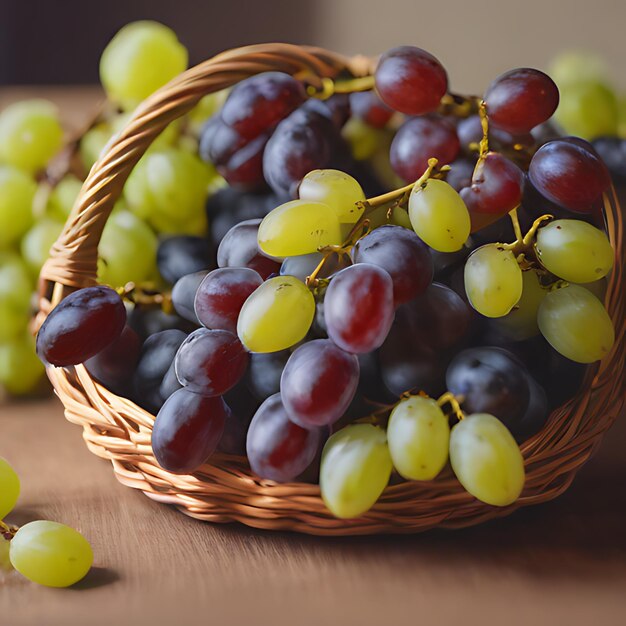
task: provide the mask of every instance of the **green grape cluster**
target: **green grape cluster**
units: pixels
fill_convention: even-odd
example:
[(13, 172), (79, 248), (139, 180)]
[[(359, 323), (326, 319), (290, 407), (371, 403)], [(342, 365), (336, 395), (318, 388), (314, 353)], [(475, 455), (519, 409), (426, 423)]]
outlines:
[(93, 562), (93, 553), (89, 542), (77, 531), (63, 524), (42, 520), (29, 522), (20, 528), (13, 527), (2, 521), (15, 507), (20, 493), (20, 482), (16, 473), (6, 460), (0, 457), (0, 570), (8, 570), (13, 568), (29, 580), (38, 584), (51, 587), (68, 587), (83, 579), (89, 571)]

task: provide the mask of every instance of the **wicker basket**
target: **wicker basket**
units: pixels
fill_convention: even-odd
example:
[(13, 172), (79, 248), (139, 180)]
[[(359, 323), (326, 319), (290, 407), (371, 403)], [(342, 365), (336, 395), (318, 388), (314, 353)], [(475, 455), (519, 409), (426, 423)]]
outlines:
[[(511, 506), (498, 508), (483, 504), (465, 492), (448, 469), (433, 482), (405, 482), (387, 487), (376, 506), (360, 519), (339, 521), (325, 508), (316, 484), (278, 484), (253, 476), (245, 458), (217, 454), (194, 475), (172, 475), (158, 466), (149, 445), (154, 417), (129, 400), (119, 397), (93, 380), (84, 367), (48, 369), (48, 375), (63, 403), (67, 419), (83, 427), (83, 435), (89, 449), (95, 454), (111, 461), (119, 482), (142, 491), (154, 500), (175, 505), (191, 517), (214, 522), (237, 521), (256, 528), (294, 531), (322, 535), (342, 535), (384, 533), (412, 533), (435, 527), (459, 528), (509, 514), (518, 507), (549, 501), (567, 489), (579, 468), (591, 457), (624, 402), (625, 288), (621, 261), (611, 274), (605, 301), (617, 331), (614, 350), (600, 363), (593, 366), (577, 396), (553, 412), (542, 431), (521, 445), (528, 479), (521, 498)], [(323, 50), (282, 44), (269, 44), (242, 48), (224, 53), (185, 72), (141, 105), (123, 132), (113, 141), (88, 176), (74, 210), (41, 273), (41, 307), (38, 322), (70, 291), (96, 284), (97, 248), (105, 222), (130, 172), (149, 145), (169, 123), (188, 112), (205, 95), (230, 86), (256, 73), (273, 70), (287, 72), (321, 87), (322, 78), (335, 78), (340, 72), (362, 77), (372, 71), (371, 62), (363, 57), (348, 59)], [(607, 230), (619, 260), (624, 256), (622, 217), (613, 191), (605, 197)]]

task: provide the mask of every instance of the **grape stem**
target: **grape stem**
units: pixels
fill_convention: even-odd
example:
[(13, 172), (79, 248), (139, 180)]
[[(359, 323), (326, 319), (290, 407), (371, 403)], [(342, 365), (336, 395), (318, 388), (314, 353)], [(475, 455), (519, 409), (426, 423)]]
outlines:
[(487, 109), (485, 101), (481, 100), (479, 105), (478, 112), (480, 119), (483, 135), (479, 144), (479, 162), (482, 161), (489, 150), (488, 139), (488, 126), (489, 128), (488, 120)]
[(436, 402), (439, 407), (443, 407), (447, 404), (449, 404), (455, 417), (460, 421), (465, 419), (466, 415), (462, 410), (460, 404), (463, 400), (463, 396), (456, 396), (452, 393), (448, 391), (438, 398)]
[(502, 248), (506, 250), (510, 250), (516, 257), (524, 257), (534, 255), (534, 244), (537, 231), (544, 222), (554, 218), (549, 213), (541, 216), (535, 220), (525, 236), (522, 235), (516, 208), (509, 213), (515, 231), (516, 241), (506, 244), (501, 244)]
[(321, 89), (313, 85), (307, 85), (307, 94), (311, 97), (323, 100), (330, 98), (333, 94), (347, 94), (357, 92), (368, 91), (374, 89), (375, 83), (374, 76), (370, 75), (363, 77), (355, 78), (346, 80), (334, 81), (331, 78), (325, 77), (321, 79)]
[(14, 536), (18, 530), (18, 527), (14, 526), (10, 526), (1, 520), (0, 521), (0, 533), (6, 540), (10, 541)]
[(166, 313), (170, 314), (174, 312), (173, 306), (170, 293), (162, 293), (158, 291), (152, 283), (135, 284), (134, 282), (128, 282), (123, 286), (114, 290), (124, 299), (135, 305), (154, 307), (159, 307)]

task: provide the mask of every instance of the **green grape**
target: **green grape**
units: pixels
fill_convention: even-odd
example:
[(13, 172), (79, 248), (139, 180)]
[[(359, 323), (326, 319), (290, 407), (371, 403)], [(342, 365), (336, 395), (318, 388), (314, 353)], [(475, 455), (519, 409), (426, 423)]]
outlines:
[(77, 177), (72, 174), (68, 174), (52, 189), (48, 198), (46, 213), (52, 219), (65, 223), (70, 214), (76, 200), (82, 187), (82, 183)]
[(261, 250), (268, 255), (275, 257), (286, 257), (307, 254), (317, 251), (321, 247), (341, 244), (342, 240), (340, 223), (336, 211), (326, 204), (304, 200), (294, 200), (279, 206), (266, 215), (259, 226), (258, 235), (258, 243)]
[(25, 263), (18, 255), (11, 252), (0, 252), (0, 343), (13, 339), (25, 330), (28, 323), (29, 318), (33, 286), (31, 277)]
[(202, 128), (205, 122), (219, 111), (225, 102), (230, 91), (229, 89), (224, 89), (203, 97), (190, 112), (187, 117), (189, 128), (194, 135), (199, 135)]
[(470, 232), (470, 217), (466, 206), (458, 193), (446, 182), (430, 178), (423, 186), (417, 186), (413, 188), (409, 201), (409, 215), (412, 226), (417, 235), (430, 247), (441, 252), (453, 252), (461, 249), (469, 236)]
[(111, 136), (112, 132), (109, 126), (105, 123), (101, 123), (89, 129), (80, 139), (79, 152), (82, 163), (86, 171), (89, 171), (95, 163), (100, 157)]
[(12, 567), (10, 560), (10, 541), (4, 537), (2, 533), (0, 533), (0, 573), (3, 571), (10, 571)]
[(147, 152), (130, 175), (124, 189), (124, 196), (130, 210), (142, 219), (146, 220), (158, 229), (160, 225), (167, 224), (166, 232), (188, 232), (188, 224), (196, 226), (198, 222), (205, 223), (204, 208), (212, 170), (196, 156), (175, 147)]
[(50, 250), (52, 246), (57, 239), (63, 228), (63, 223), (49, 218), (43, 218), (32, 227), (26, 234), (22, 240), (21, 245), (21, 252), (23, 257), (34, 276), (38, 276), (42, 266), (49, 256)]
[(35, 181), (26, 173), (14, 167), (0, 165), (0, 249), (16, 244), (33, 223), (33, 202), (37, 188)]
[(355, 203), (365, 201), (366, 197), (358, 181), (348, 174), (335, 169), (326, 169), (324, 170), (313, 170), (304, 177), (299, 187), (299, 196), (301, 200), (323, 203), (331, 207), (336, 213), (341, 223), (354, 224), (361, 216), (364, 210), (364, 205), (359, 206)]
[(384, 141), (388, 133), (383, 129), (378, 129), (368, 124), (364, 121), (355, 117), (351, 117), (344, 125), (341, 132), (342, 136), (346, 141), (350, 147), (353, 158), (358, 161), (364, 161), (373, 157), (380, 148), (381, 143)]
[(542, 334), (552, 347), (564, 356), (574, 361), (582, 363), (591, 363), (601, 359), (609, 352), (613, 345), (615, 337), (612, 321), (602, 303), (587, 289), (578, 285), (572, 284), (549, 292), (543, 300), (538, 313), (538, 323)]
[(18, 500), (20, 492), (20, 483), (18, 475), (12, 467), (4, 458), (0, 457), (0, 520), (4, 519), (13, 509)]
[(450, 430), (448, 419), (434, 399), (418, 396), (413, 396), (399, 402), (391, 413), (387, 430), (389, 450), (393, 464), (400, 475), (409, 480), (432, 480), (437, 476), (446, 464), (448, 457)]
[(149, 221), (151, 225), (159, 234), (168, 235), (182, 235), (180, 234), (202, 236), (206, 235), (208, 228), (208, 221), (205, 213), (199, 214), (185, 223), (180, 222), (175, 217), (157, 213), (150, 216)]
[(540, 331), (537, 322), (537, 316), (540, 304), (548, 291), (541, 286), (538, 275), (535, 271), (530, 270), (522, 272), (523, 287), (521, 297), (513, 309), (505, 316), (493, 319), (493, 324), (505, 337), (515, 341), (521, 341), (538, 335)]
[(30, 393), (36, 388), (44, 373), (44, 367), (36, 354), (34, 338), (24, 330), (21, 335), (7, 342), (0, 343), (0, 384), (11, 394), (17, 396), (26, 395)]
[(150, 279), (156, 274), (156, 253), (158, 245), (157, 237), (149, 226), (134, 214), (128, 211), (120, 210), (111, 214), (105, 226), (98, 250), (99, 255), (98, 272), (99, 282), (116, 287), (122, 286), (129, 282), (140, 283)]
[(338, 518), (354, 518), (363, 515), (375, 504), (387, 485), (392, 471), (392, 462), (385, 433), (381, 428), (370, 424), (352, 424), (333, 434), (327, 441), (323, 449), (320, 472), (320, 487), (322, 499), (329, 510)]
[(550, 65), (549, 74), (560, 88), (567, 84), (598, 80), (606, 83), (610, 79), (608, 66), (603, 57), (589, 51), (571, 50), (560, 53), (555, 57)]
[(396, 225), (404, 227), (410, 230), (413, 230), (407, 211), (399, 207), (394, 207), (390, 210), (392, 215), (388, 216), (389, 206), (382, 206), (376, 208), (368, 214), (369, 225), (371, 230), (383, 225), (388, 224)]
[(58, 116), (56, 107), (50, 102), (43, 100), (28, 100), (15, 103), (6, 107), (0, 115), (0, 162), (15, 166), (29, 172), (34, 173), (44, 168), (48, 162), (62, 146), (63, 140), (63, 131)]
[(619, 112), (615, 93), (606, 85), (600, 82), (576, 82), (559, 86), (560, 92), (560, 98), (559, 105), (554, 115), (556, 121), (560, 124), (567, 134), (575, 135), (589, 140), (603, 136), (612, 136), (617, 133)]
[(93, 564), (93, 554), (90, 544), (79, 532), (65, 525), (49, 521), (33, 521), (21, 527), (10, 542), (10, 557), (13, 567), (24, 576), (33, 582), (50, 587), (68, 587), (85, 577)]
[(162, 24), (152, 21), (139, 21), (124, 26), (113, 38), (106, 47), (100, 59), (100, 79), (110, 99), (116, 102), (126, 109), (132, 108), (186, 69), (188, 60), (187, 50), (178, 40), (174, 32)]
[(291, 276), (279, 276), (267, 280), (252, 293), (245, 302), (239, 314), (237, 330), (240, 339), (249, 351), (265, 353), (278, 351), (291, 347), (303, 339), (309, 330), (315, 314), (315, 302), (312, 293), (304, 283)]
[(614, 253), (609, 240), (604, 232), (585, 222), (573, 219), (559, 219), (551, 222), (537, 231), (536, 253), (543, 266), (557, 276), (569, 282), (583, 283), (592, 282), (606, 276), (613, 266), (614, 258)]
[(508, 314), (518, 302), (522, 296), (523, 284), (522, 272), (512, 251), (503, 248), (501, 244), (486, 244), (477, 249), (470, 255), (465, 264), (464, 277), (465, 289), (470, 303), (474, 309), (484, 316), (494, 318), (501, 317)]
[(457, 479), (470, 494), (481, 501), (494, 506), (507, 506), (516, 501), (521, 494), (525, 481), (524, 461), (518, 445), (513, 436), (502, 422), (492, 415), (482, 413), (468, 416), (453, 427), (450, 439), (450, 462)]
[[(148, 150), (163, 149), (174, 146), (180, 137), (182, 120), (178, 119), (168, 124), (164, 130), (158, 135), (150, 145)], [(132, 111), (123, 112), (115, 116), (108, 121), (109, 135), (107, 142), (113, 137), (123, 131), (132, 119), (133, 115)]]

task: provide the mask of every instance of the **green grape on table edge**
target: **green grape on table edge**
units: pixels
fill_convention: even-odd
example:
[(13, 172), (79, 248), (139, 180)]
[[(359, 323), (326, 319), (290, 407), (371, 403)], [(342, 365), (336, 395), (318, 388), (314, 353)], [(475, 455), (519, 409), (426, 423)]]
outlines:
[(141, 101), (182, 72), (187, 68), (188, 56), (186, 48), (179, 42), (175, 33), (165, 25), (152, 21), (137, 21), (124, 26), (113, 38), (106, 47), (100, 59), (100, 78), (109, 98), (127, 109), (133, 108)]
[(58, 221), (50, 218), (45, 217), (35, 223), (22, 239), (20, 248), (22, 253), (22, 257), (26, 262), (33, 276), (37, 277), (44, 263), (48, 257), (52, 246), (57, 239), (63, 228), (63, 222)]
[(502, 422), (492, 415), (484, 413), (468, 416), (453, 427), (450, 439), (450, 460), (452, 468), (459, 481), (468, 492), (477, 499), (494, 506), (506, 506), (516, 501), (522, 492), (525, 480), (524, 462), (519, 448), (513, 436)]
[(320, 487), (322, 499), (329, 510), (338, 518), (355, 518), (365, 513), (375, 504), (387, 485), (392, 471), (392, 462), (387, 443), (385, 431), (378, 427), (370, 424), (352, 424), (333, 434), (327, 441), (323, 449), (320, 473)]
[(416, 234), (430, 247), (440, 252), (454, 252), (461, 249), (468, 238), (470, 233), (470, 217), (466, 206), (458, 193), (446, 182), (430, 178), (424, 185), (415, 186), (411, 192), (409, 200), (409, 217)]
[(0, 457), (0, 520), (4, 519), (13, 509), (18, 500), (20, 492), (20, 482), (16, 472), (8, 462), (4, 458)]
[(31, 298), (34, 285), (26, 265), (16, 253), (0, 251), (0, 343), (11, 340), (26, 329), (30, 314)]
[(47, 521), (33, 521), (21, 527), (10, 542), (10, 557), (13, 567), (24, 576), (33, 582), (50, 587), (67, 587), (81, 580), (88, 572), (93, 562), (93, 552), (87, 540), (74, 529), (59, 523)]
[(17, 244), (21, 238), (33, 223), (33, 203), (37, 189), (36, 183), (30, 175), (15, 167), (6, 165), (0, 165), (0, 249)]
[(149, 226), (133, 213), (125, 210), (120, 210), (112, 213), (106, 223), (98, 249), (99, 258), (98, 263), (98, 277), (100, 282), (115, 287), (119, 287), (131, 282), (139, 283), (154, 279), (157, 275), (156, 258), (158, 243), (157, 237)]
[(48, 162), (57, 152), (61, 148), (63, 140), (63, 131), (58, 116), (56, 107), (52, 103), (45, 100), (34, 99), (17, 102), (6, 107), (0, 114), (0, 162), (17, 167), (28, 172), (34, 173), (44, 168)]
[(30, 393), (36, 386), (44, 374), (44, 366), (36, 354), (35, 341), (28, 331), (24, 330), (23, 334), (6, 342), (0, 342), (0, 387), (4, 387), (10, 394), (18, 396)]
[(292, 276), (278, 276), (264, 282), (245, 301), (238, 317), (237, 332), (240, 340), (250, 352), (276, 352), (293, 346), (305, 337), (313, 321), (315, 313), (315, 301), (311, 292), (303, 282)]
[(391, 413), (387, 429), (388, 444), (393, 464), (400, 475), (409, 480), (432, 480), (440, 473), (448, 459), (450, 432), (448, 419), (434, 399), (418, 396), (413, 396), (402, 400), (397, 404)]
[(615, 338), (615, 333), (612, 322), (603, 304), (587, 289), (579, 285), (570, 284), (550, 291), (542, 301), (538, 314), (538, 325), (546, 340), (562, 355), (574, 361), (582, 363), (592, 363), (605, 357), (612, 348)]

